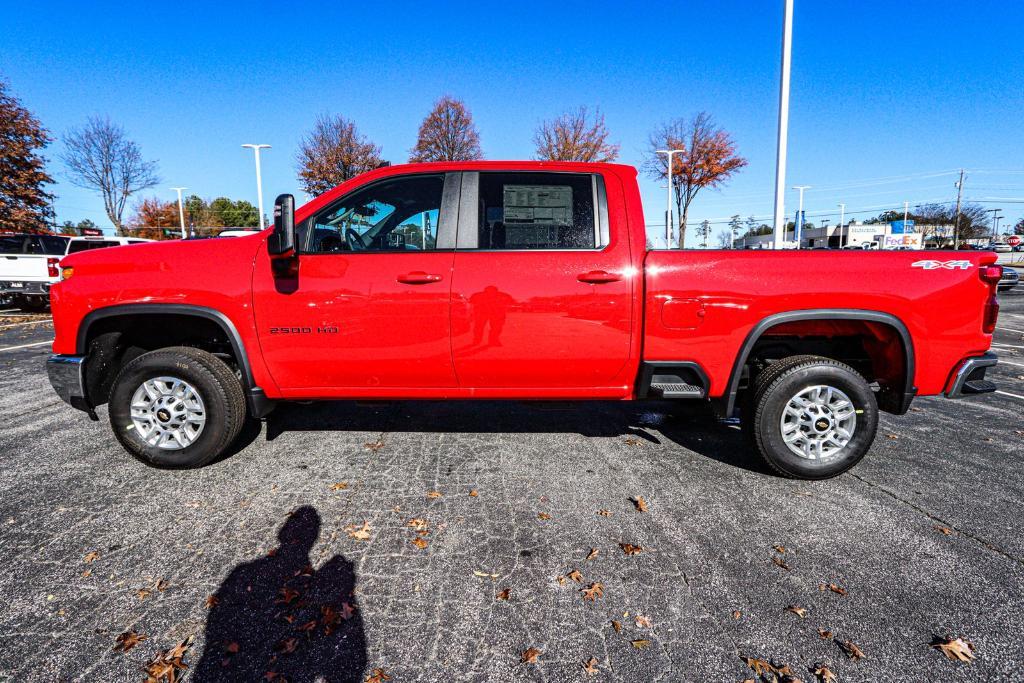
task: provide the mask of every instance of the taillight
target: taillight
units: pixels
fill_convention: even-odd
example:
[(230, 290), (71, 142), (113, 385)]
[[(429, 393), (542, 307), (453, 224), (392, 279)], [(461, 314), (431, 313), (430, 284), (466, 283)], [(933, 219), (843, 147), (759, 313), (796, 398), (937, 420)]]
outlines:
[(59, 277), (59, 267), (58, 269), (59, 262), (59, 258), (47, 258), (47, 265), (48, 277), (55, 278)]
[(997, 297), (997, 287), (1002, 275), (1002, 267), (998, 265), (987, 265), (979, 268), (979, 274), (982, 280), (988, 284), (990, 289), (990, 295), (984, 306), (983, 323), (983, 331), (986, 335), (994, 333), (996, 327), (999, 311), (999, 305)]

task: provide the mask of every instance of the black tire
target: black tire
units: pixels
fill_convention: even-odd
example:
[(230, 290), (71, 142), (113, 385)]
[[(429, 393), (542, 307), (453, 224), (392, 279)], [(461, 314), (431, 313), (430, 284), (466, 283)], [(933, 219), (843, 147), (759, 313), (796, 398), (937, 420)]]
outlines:
[[(786, 358), (771, 364), (755, 378), (743, 417), (744, 428), (756, 449), (771, 469), (785, 477), (813, 480), (830, 478), (849, 470), (865, 456), (874, 440), (878, 423), (878, 410), (876, 398), (865, 379), (851, 367), (838, 361), (818, 356), (803, 355)], [(855, 410), (856, 426), (848, 443), (836, 452), (820, 459), (811, 459), (795, 454), (783, 440), (781, 422), (787, 403), (802, 391), (818, 384), (840, 390), (850, 399)]]
[[(110, 423), (116, 438), (129, 453), (145, 464), (159, 468), (180, 469), (200, 467), (212, 461), (225, 451), (237, 437), (246, 420), (246, 404), (240, 382), (229, 367), (222, 361), (208, 352), (188, 347), (171, 347), (142, 354), (129, 362), (120, 370), (113, 384), (109, 400)], [(183, 447), (170, 450), (149, 444), (139, 435), (131, 416), (131, 400), (136, 390), (146, 381), (161, 376), (180, 378), (192, 386), (203, 402), (205, 422), (194, 441)]]
[(17, 301), (16, 305), (22, 312), (37, 313), (44, 312), (48, 305), (48, 297), (36, 296), (21, 296)]

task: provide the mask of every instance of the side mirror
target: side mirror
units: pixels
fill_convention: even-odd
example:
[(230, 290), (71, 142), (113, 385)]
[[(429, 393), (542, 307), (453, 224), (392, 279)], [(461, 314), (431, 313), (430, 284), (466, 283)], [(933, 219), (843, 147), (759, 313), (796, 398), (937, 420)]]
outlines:
[(268, 252), (272, 255), (287, 255), (295, 251), (294, 198), (291, 194), (282, 194), (277, 197), (274, 206), (274, 230), (268, 241)]

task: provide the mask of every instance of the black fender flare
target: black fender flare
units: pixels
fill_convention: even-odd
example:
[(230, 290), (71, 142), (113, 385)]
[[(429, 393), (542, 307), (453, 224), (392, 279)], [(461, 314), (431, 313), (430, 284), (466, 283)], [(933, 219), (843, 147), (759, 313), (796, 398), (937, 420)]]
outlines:
[(770, 328), (783, 323), (808, 320), (856, 320), (882, 323), (890, 326), (896, 330), (901, 339), (904, 355), (906, 380), (902, 393), (898, 398), (899, 409), (896, 414), (904, 414), (917, 391), (913, 385), (915, 373), (915, 351), (911, 334), (905, 324), (895, 315), (881, 311), (858, 309), (807, 309), (782, 312), (765, 317), (754, 326), (747, 335), (738, 353), (731, 372), (726, 394), (720, 399), (724, 416), (731, 416), (735, 408), (736, 400), (743, 369), (754, 346), (764, 332)]

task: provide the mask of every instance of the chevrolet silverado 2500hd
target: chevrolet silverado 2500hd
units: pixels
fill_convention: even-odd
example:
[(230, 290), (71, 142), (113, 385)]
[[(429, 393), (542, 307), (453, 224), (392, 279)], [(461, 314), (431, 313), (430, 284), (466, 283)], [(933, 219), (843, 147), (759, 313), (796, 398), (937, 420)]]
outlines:
[(709, 400), (723, 417), (738, 415), (753, 447), (782, 475), (812, 479), (831, 477), (857, 464), (874, 440), (880, 410), (903, 415), (915, 396), (984, 394), (996, 388), (984, 375), (997, 360), (989, 350), (998, 309), (996, 290), (1001, 271), (992, 252), (680, 251), (648, 250), (635, 169), (623, 165), (537, 162), (470, 162), (393, 166), (365, 173), (296, 210), (289, 194), (277, 198), (274, 227), (251, 237), (138, 245), (127, 261), (115, 249), (76, 254), (61, 261), (62, 281), (51, 289), (55, 339), (47, 369), (61, 398), (96, 419), (94, 408), (106, 402), (114, 435), (134, 457), (160, 467), (196, 467), (211, 461), (235, 439), (246, 419), (266, 416), (277, 401), (327, 399)]

